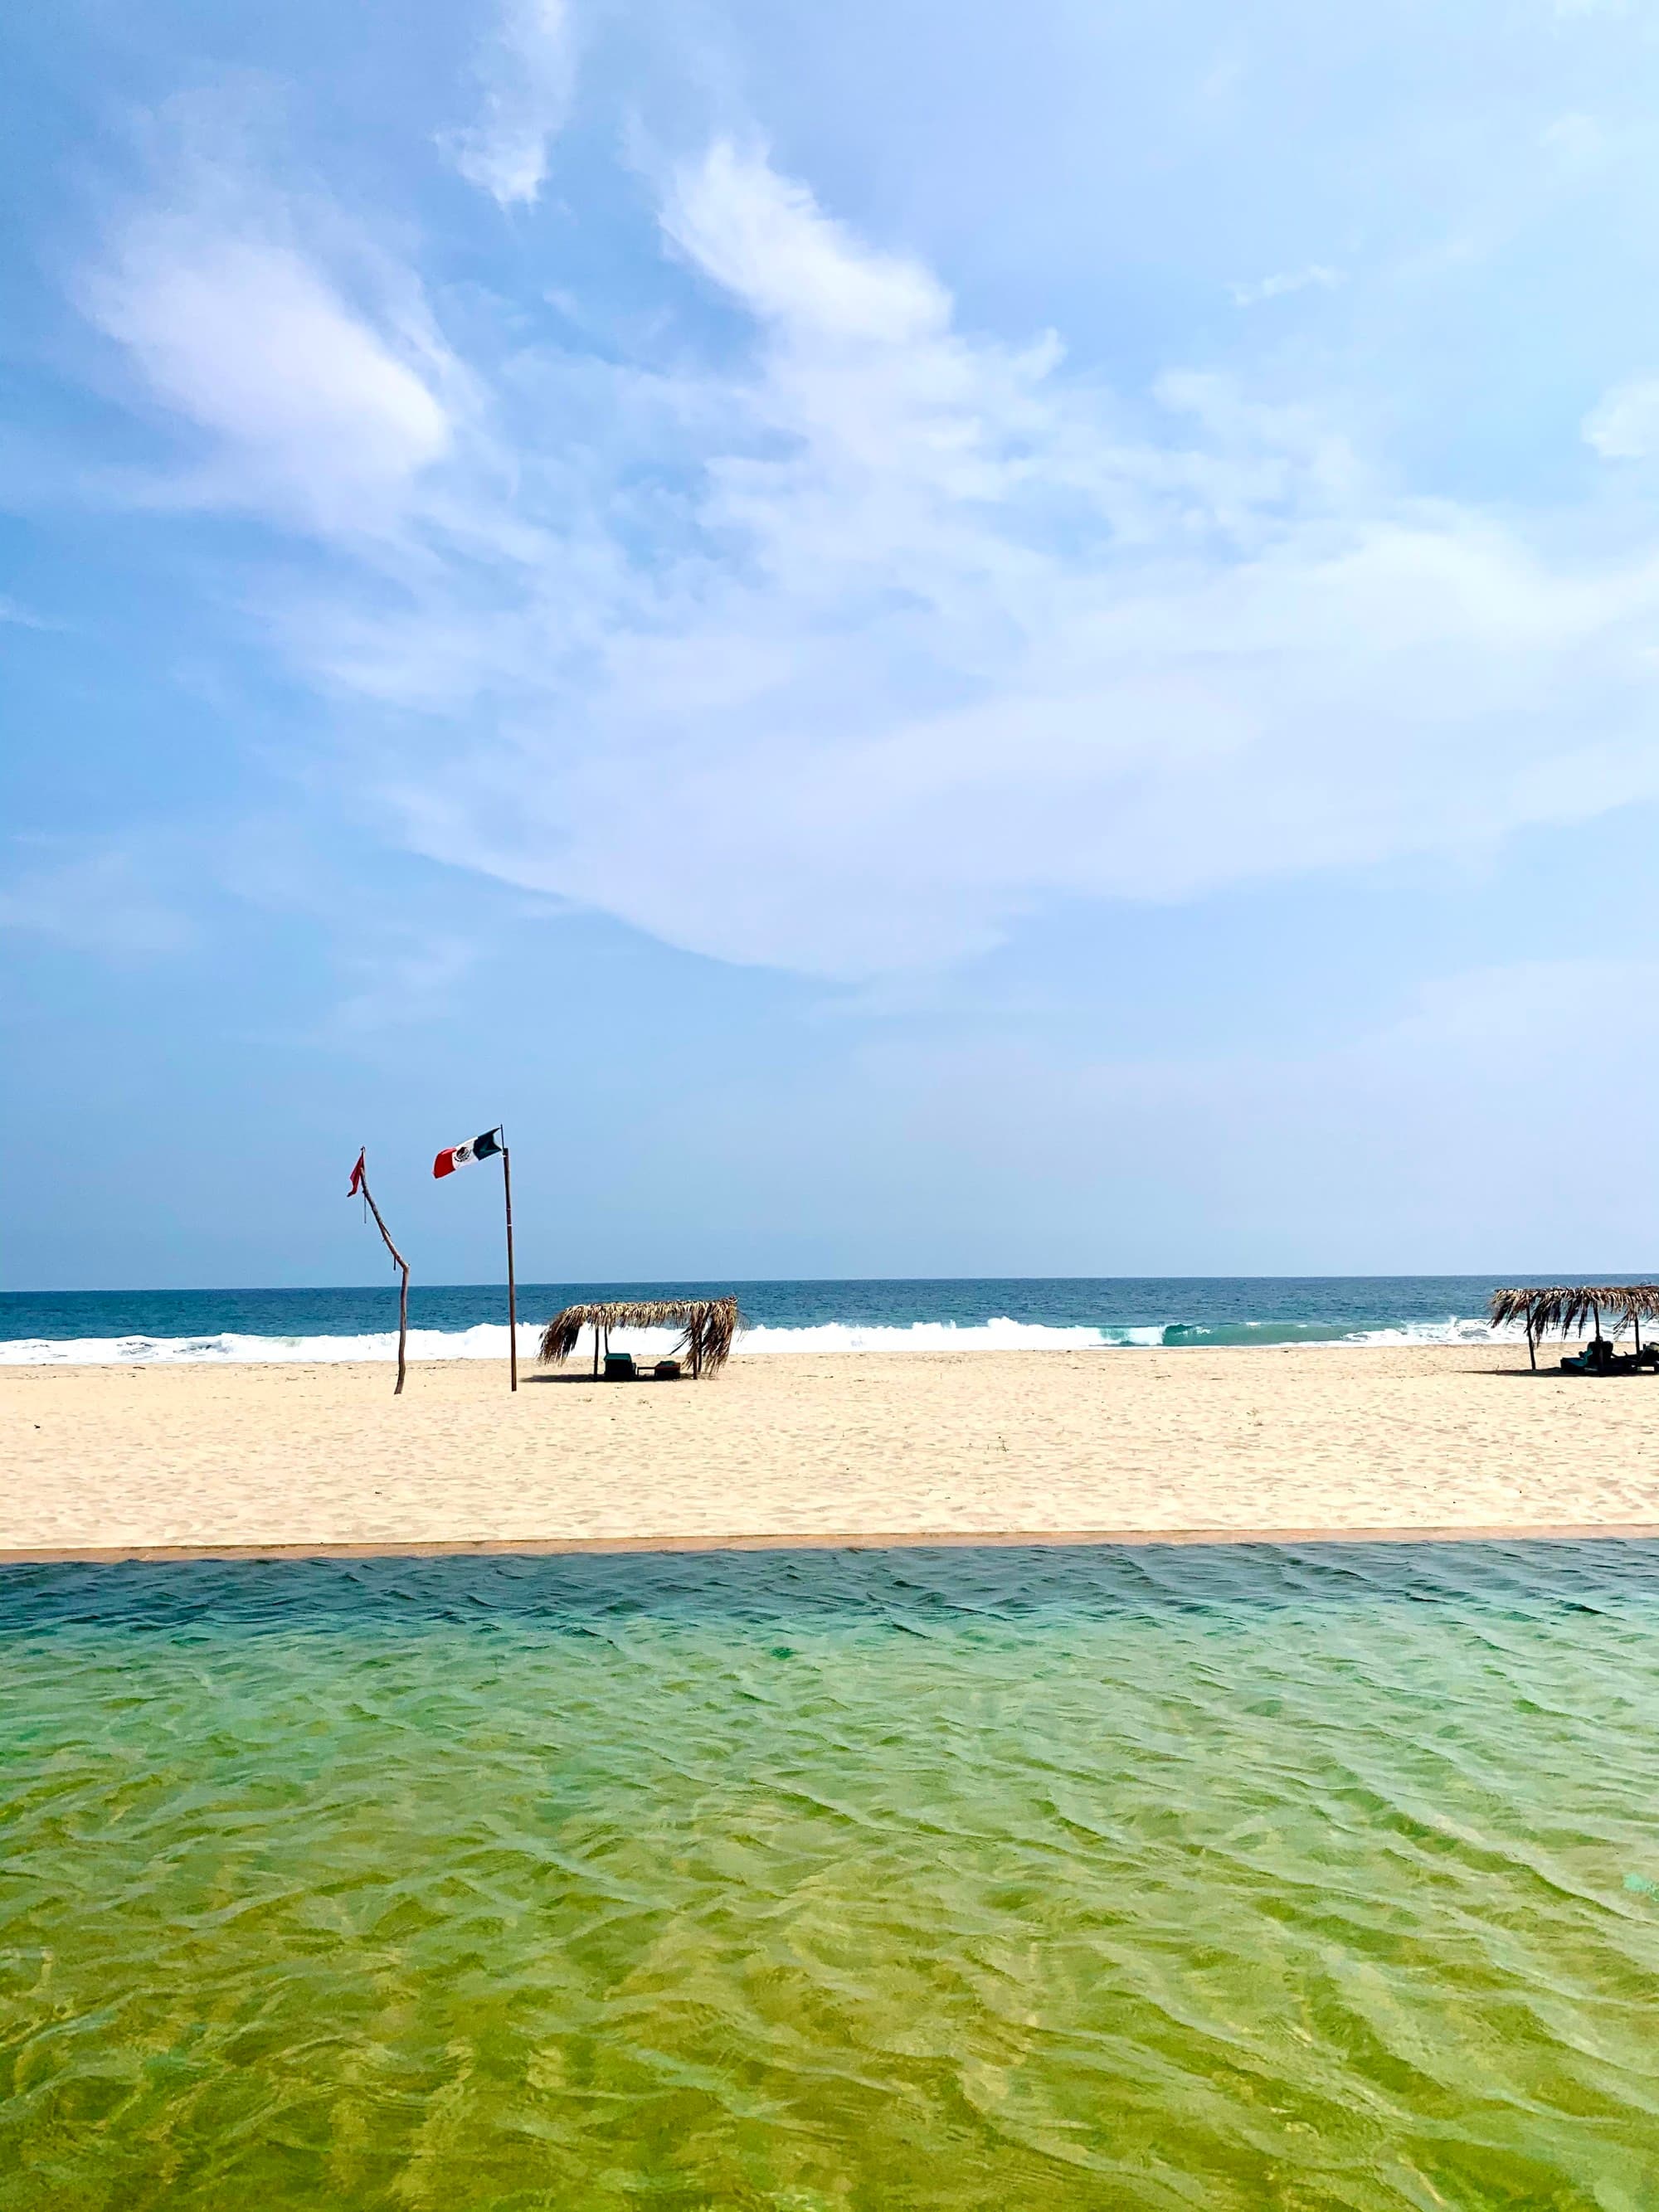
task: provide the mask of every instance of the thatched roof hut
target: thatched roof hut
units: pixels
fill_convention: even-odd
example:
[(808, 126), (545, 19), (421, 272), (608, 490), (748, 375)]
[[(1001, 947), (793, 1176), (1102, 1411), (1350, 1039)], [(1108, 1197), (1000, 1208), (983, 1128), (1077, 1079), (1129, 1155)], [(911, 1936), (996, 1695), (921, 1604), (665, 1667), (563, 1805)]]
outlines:
[(613, 1330), (674, 1327), (682, 1332), (674, 1352), (689, 1359), (694, 1377), (717, 1372), (729, 1356), (743, 1322), (735, 1297), (718, 1298), (601, 1302), (572, 1305), (562, 1310), (544, 1327), (539, 1354), (543, 1364), (562, 1364), (570, 1357), (585, 1329), (594, 1331), (594, 1367), (598, 1373), (601, 1346)]
[(1582, 1332), (1586, 1321), (1599, 1337), (1604, 1316), (1610, 1318), (1614, 1334), (1632, 1327), (1639, 1350), (1641, 1323), (1644, 1318), (1659, 1324), (1659, 1283), (1523, 1286), (1495, 1291), (1491, 1302), (1491, 1317), (1494, 1327), (1522, 1321), (1531, 1352), (1539, 1338), (1556, 1329), (1565, 1337)]

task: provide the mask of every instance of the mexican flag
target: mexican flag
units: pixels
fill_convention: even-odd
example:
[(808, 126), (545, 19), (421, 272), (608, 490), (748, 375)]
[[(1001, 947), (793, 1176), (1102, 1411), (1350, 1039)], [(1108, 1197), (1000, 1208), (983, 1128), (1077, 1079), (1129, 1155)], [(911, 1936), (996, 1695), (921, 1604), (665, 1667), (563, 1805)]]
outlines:
[(433, 1171), (434, 1177), (441, 1178), (449, 1175), (460, 1166), (498, 1154), (503, 1149), (498, 1140), (499, 1124), (497, 1127), (437, 1153)]

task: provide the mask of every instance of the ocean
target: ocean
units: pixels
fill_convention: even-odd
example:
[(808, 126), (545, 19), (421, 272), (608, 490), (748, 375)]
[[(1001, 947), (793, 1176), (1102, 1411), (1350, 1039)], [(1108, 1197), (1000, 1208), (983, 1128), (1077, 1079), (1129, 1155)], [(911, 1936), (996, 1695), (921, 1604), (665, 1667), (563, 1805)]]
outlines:
[(1607, 1543), (1178, 1547), (37, 1567), (0, 1570), (0, 2200), (13, 2212), (477, 2212), (773, 2208), (773, 2212), (1227, 2212), (1651, 2207), (1659, 2160), (1652, 1992), (1659, 1984), (1659, 1546)]
[[(1018, 1279), (521, 1285), (520, 1293), (521, 1355), (531, 1356), (543, 1321), (576, 1300), (737, 1293), (749, 1328), (738, 1346), (743, 1355), (797, 1351), (908, 1351), (1224, 1345), (1466, 1343), (1488, 1341), (1486, 1307), (1499, 1276), (1413, 1276), (1336, 1278)], [(396, 1292), (384, 1285), (362, 1288), (30, 1292), (0, 1293), (0, 1364), (354, 1360), (392, 1358), (395, 1350)], [(410, 1292), (410, 1355), (416, 1358), (506, 1358), (504, 1285), (416, 1285)], [(616, 1338), (617, 1348), (666, 1349), (671, 1332)]]

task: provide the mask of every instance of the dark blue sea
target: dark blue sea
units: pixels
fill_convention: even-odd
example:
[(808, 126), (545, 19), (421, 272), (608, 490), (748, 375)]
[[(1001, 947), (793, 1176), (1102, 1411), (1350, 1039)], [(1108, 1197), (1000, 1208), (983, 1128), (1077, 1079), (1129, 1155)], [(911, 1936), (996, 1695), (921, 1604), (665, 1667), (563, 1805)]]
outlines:
[[(548, 1316), (571, 1301), (736, 1292), (748, 1327), (739, 1346), (746, 1354), (789, 1351), (988, 1349), (1324, 1343), (1450, 1343), (1486, 1340), (1486, 1307), (1498, 1276), (1414, 1277), (1008, 1279), (521, 1284), (518, 1305), (525, 1350)], [(356, 1359), (389, 1356), (395, 1346), (396, 1291), (382, 1283), (371, 1287), (0, 1293), (0, 1364)], [(414, 1285), (410, 1297), (410, 1353), (416, 1358), (504, 1357), (507, 1346), (505, 1289), (500, 1285)]]

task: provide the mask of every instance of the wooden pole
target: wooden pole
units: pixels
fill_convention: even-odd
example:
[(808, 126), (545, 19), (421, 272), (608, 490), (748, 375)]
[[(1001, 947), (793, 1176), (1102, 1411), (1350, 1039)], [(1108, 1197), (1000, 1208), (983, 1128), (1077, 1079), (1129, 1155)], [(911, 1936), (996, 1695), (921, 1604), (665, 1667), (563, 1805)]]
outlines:
[(519, 1386), (516, 1337), (516, 1293), (510, 1170), (510, 1152), (506, 1143), (503, 1132), (502, 1151), (509, 1312), (510, 1389), (515, 1393)]
[(1526, 1331), (1530, 1367), (1533, 1371), (1536, 1372), (1535, 1345), (1530, 1313), (1528, 1312), (1526, 1322)]
[(386, 1247), (401, 1273), (398, 1364), (394, 1395), (401, 1395), (404, 1387), (406, 1370), (406, 1348), (409, 1278), (409, 1267), (392, 1239), (371, 1193), (365, 1172), (360, 1179), (359, 1188)]
[(595, 1380), (599, 1378), (600, 1369), (600, 1324), (596, 1321), (593, 1325), (593, 1351), (592, 1374)]

